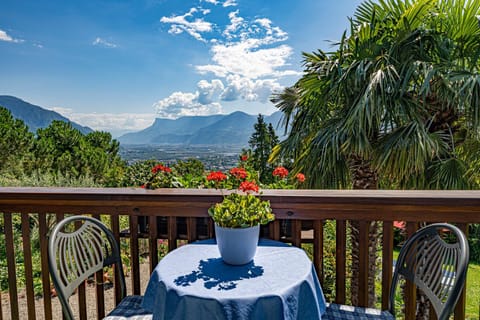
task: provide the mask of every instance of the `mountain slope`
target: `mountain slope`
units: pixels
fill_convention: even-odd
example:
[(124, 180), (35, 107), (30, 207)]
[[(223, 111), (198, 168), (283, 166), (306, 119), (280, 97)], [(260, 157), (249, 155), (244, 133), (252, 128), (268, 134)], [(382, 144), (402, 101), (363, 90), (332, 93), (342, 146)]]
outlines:
[(188, 142), (191, 144), (239, 144), (246, 145), (250, 136), (253, 131), (253, 127), (256, 121), (256, 117), (242, 112), (234, 112), (224, 117), (212, 125), (199, 129)]
[(214, 115), (212, 116), (188, 116), (179, 118), (175, 120), (169, 119), (163, 119), (157, 118), (151, 126), (140, 131), (125, 134), (118, 138), (121, 143), (128, 144), (151, 144), (174, 143), (172, 144), (183, 143), (190, 138), (191, 134), (201, 128), (216, 122), (223, 116), (221, 115)]
[[(248, 141), (254, 130), (254, 125), (257, 121), (257, 116), (238, 111), (227, 115), (197, 116), (182, 117), (175, 120), (167, 119), (156, 119), (153, 125), (145, 129), (138, 132), (125, 134), (117, 139), (124, 144), (174, 144), (197, 145), (205, 144), (238, 145), (248, 145)], [(272, 124), (276, 130), (281, 115), (280, 111), (269, 116), (265, 116), (265, 121)]]
[(83, 126), (71, 121), (67, 118), (54, 111), (48, 110), (36, 105), (31, 104), (13, 96), (4, 95), (0, 95), (0, 106), (10, 110), (13, 117), (22, 120), (28, 127), (30, 131), (35, 133), (38, 129), (48, 127), (53, 120), (57, 120), (71, 123), (74, 128), (85, 134), (93, 131), (91, 128)]

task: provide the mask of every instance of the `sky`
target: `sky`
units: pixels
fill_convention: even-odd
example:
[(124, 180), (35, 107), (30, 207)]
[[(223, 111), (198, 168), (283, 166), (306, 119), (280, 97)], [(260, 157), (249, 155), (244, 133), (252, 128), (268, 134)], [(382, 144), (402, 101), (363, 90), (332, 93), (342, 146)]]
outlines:
[(267, 115), (277, 110), (269, 99), (272, 94), (294, 84), (302, 74), (302, 52), (312, 52), (320, 49), (328, 51), (349, 26), (348, 17), (352, 17), (361, 0), (196, 0), (1, 0), (0, 5), (0, 95), (13, 95), (30, 103), (54, 110), (74, 121), (93, 129), (112, 132), (114, 136), (124, 132), (141, 130), (151, 125), (155, 118), (175, 118), (192, 115), (227, 114), (238, 110), (255, 115), (261, 113)]

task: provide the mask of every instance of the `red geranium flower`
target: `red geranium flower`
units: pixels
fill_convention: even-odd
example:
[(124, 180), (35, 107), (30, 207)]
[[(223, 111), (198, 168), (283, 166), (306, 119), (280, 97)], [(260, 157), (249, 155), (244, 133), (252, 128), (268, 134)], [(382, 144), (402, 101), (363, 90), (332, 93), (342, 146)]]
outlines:
[(306, 179), (304, 174), (300, 173), (299, 172), (296, 176), (296, 178), (299, 183), (303, 183), (305, 180)]
[(157, 164), (159, 165), (154, 166), (151, 171), (152, 171), (153, 174), (155, 174), (160, 171), (164, 172), (169, 173), (171, 172), (171, 168), (168, 167), (161, 164)]
[(393, 224), (394, 227), (402, 230), (406, 229), (406, 222), (404, 221), (394, 221)]
[(248, 160), (248, 155), (241, 155), (241, 161), (245, 162), (246, 161)]
[(280, 166), (280, 167), (275, 168), (273, 172), (273, 176), (277, 176), (283, 179), (284, 178), (289, 174), (288, 170), (285, 168)]
[(245, 169), (244, 168), (240, 168), (237, 167), (233, 168), (229, 171), (231, 175), (232, 175), (239, 179), (245, 179), (247, 177), (247, 173)]
[(217, 171), (215, 172), (209, 172), (211, 173), (207, 176), (207, 180), (210, 181), (215, 181), (219, 182), (224, 180), (227, 179), (227, 176), (223, 173), (221, 171)]
[(248, 181), (244, 181), (240, 184), (239, 189), (240, 190), (247, 193), (250, 191), (258, 192), (259, 191), (259, 187), (258, 186), (255, 182)]

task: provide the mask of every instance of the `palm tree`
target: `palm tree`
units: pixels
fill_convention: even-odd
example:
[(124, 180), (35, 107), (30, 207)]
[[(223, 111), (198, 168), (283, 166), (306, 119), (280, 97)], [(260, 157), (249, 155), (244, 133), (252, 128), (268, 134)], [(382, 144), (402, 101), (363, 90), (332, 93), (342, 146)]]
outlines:
[[(304, 53), (304, 74), (293, 86), (274, 96), (272, 100), (284, 114), (283, 124), (289, 136), (274, 150), (273, 157), (289, 157), (294, 159), (294, 171), (307, 173), (310, 188), (337, 188), (374, 189), (380, 188), (453, 189), (479, 188), (478, 176), (474, 179), (468, 173), (479, 149), (480, 125), (480, 76), (479, 72), (480, 30), (476, 16), (480, 13), (480, 0), (381, 0), (377, 3), (370, 0), (360, 5), (350, 20), (350, 36), (345, 32), (335, 51)], [(356, 279), (356, 240), (353, 236), (352, 257), (352, 279)], [(371, 273), (369, 305), (375, 302), (373, 277)], [(372, 224), (371, 246), (376, 246), (377, 226)], [(375, 271), (375, 250), (371, 250), (371, 272)], [(352, 303), (356, 304), (356, 283), (352, 281)], [(476, 152), (467, 151), (466, 144), (477, 147)], [(352, 223), (352, 234), (356, 235), (356, 224)]]

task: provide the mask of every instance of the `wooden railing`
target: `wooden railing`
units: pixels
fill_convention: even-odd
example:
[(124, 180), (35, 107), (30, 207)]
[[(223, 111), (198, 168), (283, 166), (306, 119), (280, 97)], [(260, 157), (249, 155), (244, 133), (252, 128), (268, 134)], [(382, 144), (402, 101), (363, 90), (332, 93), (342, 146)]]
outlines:
[[(126, 237), (129, 248), (131, 267), (131, 286), (129, 294), (141, 294), (140, 279), (150, 275), (140, 273), (140, 258), (139, 243), (146, 243), (151, 272), (158, 262), (159, 256), (158, 238), (168, 240), (168, 250), (176, 249), (179, 240), (191, 241), (214, 236), (212, 220), (208, 218), (207, 210), (212, 204), (221, 201), (221, 192), (213, 189), (162, 189), (156, 190), (128, 189), (64, 188), (0, 188), (0, 217), (3, 221), (0, 230), (5, 240), (4, 252), (0, 253), (7, 258), (1, 264), (0, 282), (8, 282), (8, 291), (1, 292), (0, 319), (55, 319), (52, 310), (51, 283), (48, 272), (47, 251), (48, 234), (51, 224), (69, 214), (90, 214), (96, 217), (108, 217), (110, 226), (118, 240)], [(345, 254), (347, 247), (347, 221), (359, 221), (360, 238), (359, 249), (359, 278), (360, 290), (357, 298), (360, 305), (366, 305), (368, 300), (368, 226), (371, 221), (381, 221), (382, 231), (381, 306), (386, 309), (393, 264), (393, 221), (407, 221), (407, 232), (411, 234), (417, 229), (420, 222), (444, 222), (455, 223), (466, 232), (469, 223), (480, 223), (480, 191), (400, 191), (312, 190), (265, 190), (262, 197), (270, 201), (277, 219), (262, 230), (263, 236), (292, 243), (295, 247), (309, 242), (313, 247), (313, 261), (321, 281), (324, 282), (324, 223), (328, 220), (336, 221), (335, 286), (334, 302), (341, 303), (347, 302), (347, 260)], [(96, 285), (97, 317), (101, 317), (106, 313), (102, 285)], [(87, 306), (84, 288), (78, 290), (80, 318), (87, 319)], [(415, 292), (406, 290), (409, 294), (405, 308), (409, 320), (415, 309)], [(465, 319), (465, 291), (456, 307), (455, 319)], [(34, 276), (32, 253), (40, 249), (41, 274)], [(40, 314), (33, 284), (41, 283), (43, 302)], [(18, 268), (16, 256), (23, 251), (24, 260), (22, 268)], [(15, 242), (17, 231), (21, 233), (22, 245)], [(128, 222), (127, 228), (121, 225), (125, 218)], [(23, 284), (18, 283), (17, 278), (25, 278)], [(14, 219), (20, 219), (20, 228)], [(26, 298), (26, 305), (19, 302)], [(32, 248), (34, 241), (38, 247)]]

